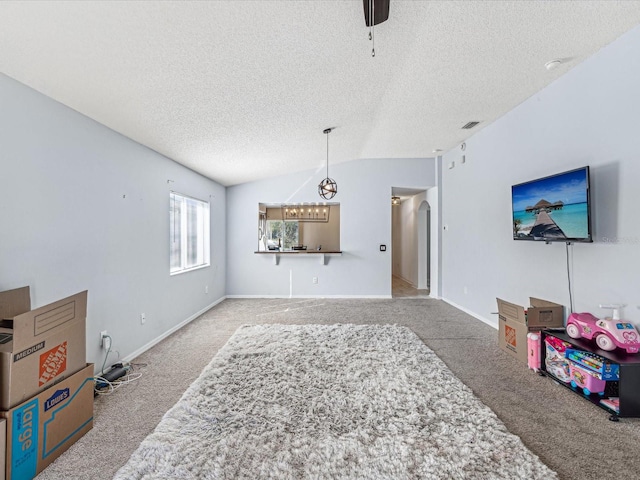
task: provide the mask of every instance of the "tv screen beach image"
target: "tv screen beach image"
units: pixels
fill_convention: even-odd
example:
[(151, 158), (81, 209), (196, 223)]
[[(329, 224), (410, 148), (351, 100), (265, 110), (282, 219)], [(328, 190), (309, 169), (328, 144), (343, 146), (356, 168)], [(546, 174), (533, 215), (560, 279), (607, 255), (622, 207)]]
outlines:
[(588, 196), (589, 188), (588, 168), (581, 169), (513, 186), (512, 191), (513, 225), (513, 239), (558, 241), (569, 240), (590, 241)]

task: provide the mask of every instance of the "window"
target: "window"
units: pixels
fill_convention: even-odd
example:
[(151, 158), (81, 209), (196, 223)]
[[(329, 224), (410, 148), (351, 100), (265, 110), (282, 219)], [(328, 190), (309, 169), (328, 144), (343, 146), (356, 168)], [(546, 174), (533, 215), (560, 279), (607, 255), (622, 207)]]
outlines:
[(266, 225), (266, 236), (269, 250), (275, 250), (276, 248), (280, 250), (290, 250), (295, 245), (299, 244), (299, 228), (298, 221), (267, 220)]
[(210, 258), (210, 226), (209, 203), (173, 192), (170, 192), (170, 274), (176, 274), (202, 267), (209, 266)]

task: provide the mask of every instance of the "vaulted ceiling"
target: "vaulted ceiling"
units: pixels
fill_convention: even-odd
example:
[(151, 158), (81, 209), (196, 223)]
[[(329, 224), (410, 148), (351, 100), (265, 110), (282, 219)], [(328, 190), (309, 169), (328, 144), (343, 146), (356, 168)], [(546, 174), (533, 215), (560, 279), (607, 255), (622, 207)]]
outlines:
[[(391, 0), (389, 20), (375, 27), (375, 58), (364, 19), (362, 0), (146, 1), (0, 1), (0, 71), (122, 134), (222, 184), (232, 185), (289, 172), (321, 167), (327, 162), (324, 129), (331, 126), (329, 164), (364, 158), (432, 157), (437, 149), (447, 151), (495, 120), (640, 22), (640, 1), (435, 1)], [(559, 58), (564, 63), (549, 71), (544, 63)], [(470, 130), (460, 128), (471, 120), (481, 124)]]

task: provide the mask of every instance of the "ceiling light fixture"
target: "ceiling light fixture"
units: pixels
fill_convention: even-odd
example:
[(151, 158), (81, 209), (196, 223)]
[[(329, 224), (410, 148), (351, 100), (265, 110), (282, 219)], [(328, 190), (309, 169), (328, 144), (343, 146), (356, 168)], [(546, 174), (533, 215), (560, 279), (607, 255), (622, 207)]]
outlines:
[(327, 200), (332, 199), (337, 193), (337, 184), (334, 180), (329, 177), (328, 169), (329, 157), (329, 134), (334, 128), (326, 128), (323, 132), (327, 137), (327, 175), (325, 179), (318, 185), (318, 192), (321, 197)]
[(392, 206), (396, 206), (400, 205), (400, 197), (398, 196), (393, 196), (391, 197), (392, 201)]
[(319, 204), (290, 204), (288, 205), (284, 204), (281, 206), (282, 212), (282, 218), (285, 220), (296, 220), (302, 222), (307, 222), (326, 223), (329, 221), (330, 205), (317, 203)]
[(562, 63), (562, 61), (558, 59), (550, 61), (546, 63), (545, 64), (545, 68), (549, 71), (553, 70), (560, 66)]
[(389, 15), (389, 4), (390, 0), (363, 0), (365, 20), (366, 26), (369, 27), (369, 40), (372, 41), (372, 57), (375, 57), (375, 37), (374, 26), (387, 20)]

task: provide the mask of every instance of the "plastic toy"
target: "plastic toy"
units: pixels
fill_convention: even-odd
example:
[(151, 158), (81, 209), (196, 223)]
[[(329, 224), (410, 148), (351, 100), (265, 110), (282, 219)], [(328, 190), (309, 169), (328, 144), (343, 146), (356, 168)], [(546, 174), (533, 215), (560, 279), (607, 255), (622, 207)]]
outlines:
[(610, 398), (600, 400), (600, 403), (604, 405), (608, 408), (612, 410), (617, 414), (619, 414), (619, 406), (620, 404), (619, 397), (608, 397)]
[(570, 374), (569, 362), (565, 357), (565, 352), (567, 348), (572, 346), (571, 344), (553, 336), (545, 336), (545, 346), (546, 350), (545, 361), (546, 371), (562, 382), (569, 383), (571, 379)]
[(541, 364), (541, 360), (540, 356), (541, 352), (541, 342), (540, 335), (536, 333), (531, 332), (527, 334), (528, 366), (531, 370), (532, 369), (537, 372), (540, 370)]
[(570, 370), (571, 384), (574, 388), (581, 387), (585, 395), (589, 395), (592, 393), (604, 394), (606, 383), (607, 382), (597, 377), (597, 374), (593, 373), (586, 369), (570, 361)]
[(565, 354), (566, 358), (570, 361), (597, 374), (600, 379), (611, 381), (619, 381), (619, 365), (615, 363), (611, 362), (600, 356), (591, 352), (584, 351), (571, 348), (567, 348)]
[(583, 337), (589, 339), (594, 339), (598, 347), (606, 351), (612, 351), (616, 348), (622, 349), (629, 353), (637, 353), (640, 349), (640, 335), (636, 329), (631, 323), (620, 320), (618, 310), (622, 306), (616, 305), (600, 305), (601, 308), (613, 308), (613, 318), (600, 319), (589, 313), (572, 313), (567, 320), (566, 332), (570, 337), (575, 338)]

